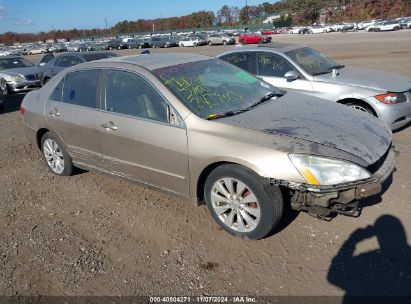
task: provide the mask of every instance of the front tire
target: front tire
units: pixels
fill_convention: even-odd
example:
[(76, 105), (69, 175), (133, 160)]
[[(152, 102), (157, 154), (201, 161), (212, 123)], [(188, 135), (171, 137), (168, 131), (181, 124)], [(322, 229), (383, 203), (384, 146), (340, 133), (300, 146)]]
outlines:
[(225, 230), (231, 234), (241, 238), (252, 239), (261, 239), (268, 235), (278, 224), (282, 218), (284, 206), (280, 188), (271, 185), (265, 180), (253, 172), (241, 166), (227, 164), (216, 168), (207, 178), (204, 191), (208, 209), (215, 221)]
[(2, 93), (4, 96), (8, 94), (10, 90), (9, 89), (9, 88), (5, 79), (1, 79), (0, 82), (0, 89), (2, 92)]
[(65, 150), (63, 144), (50, 132), (46, 132), (42, 138), (41, 143), (41, 150), (45, 161), (48, 166), (49, 170), (53, 173), (57, 175), (64, 176), (69, 176), (73, 174), (74, 167), (71, 158)]
[(375, 116), (375, 115), (371, 108), (367, 105), (360, 102), (349, 102), (351, 103), (347, 103), (346, 105), (351, 107), (355, 109), (366, 113), (370, 115)]

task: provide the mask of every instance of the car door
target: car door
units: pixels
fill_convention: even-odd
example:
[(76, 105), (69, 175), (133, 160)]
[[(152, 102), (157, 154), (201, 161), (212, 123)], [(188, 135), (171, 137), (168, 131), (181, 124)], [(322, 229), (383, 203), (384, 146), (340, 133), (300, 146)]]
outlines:
[[(257, 65), (256, 63), (257, 71), (256, 75), (274, 86), (288, 90), (292, 90), (311, 95), (313, 94), (313, 88), (310, 82), (303, 77), (298, 71), (287, 59), (280, 55), (275, 53), (269, 52), (257, 52)], [(294, 71), (300, 74), (299, 78), (294, 80), (289, 80), (284, 77), (288, 71)]]
[(101, 74), (100, 70), (84, 70), (69, 73), (61, 80), (49, 98), (45, 108), (45, 116), (50, 129), (60, 137), (72, 158), (76, 162), (94, 167), (101, 167), (101, 152), (97, 130), (97, 119), (98, 113), (97, 109), (99, 80)]
[(99, 132), (99, 137), (107, 170), (118, 175), (185, 195), (189, 194), (188, 179), (187, 133), (184, 125), (169, 123), (169, 111), (175, 112), (161, 94), (153, 87), (151, 83), (142, 76), (133, 72), (117, 70), (107, 70), (105, 74), (105, 84), (101, 111), (98, 118)]

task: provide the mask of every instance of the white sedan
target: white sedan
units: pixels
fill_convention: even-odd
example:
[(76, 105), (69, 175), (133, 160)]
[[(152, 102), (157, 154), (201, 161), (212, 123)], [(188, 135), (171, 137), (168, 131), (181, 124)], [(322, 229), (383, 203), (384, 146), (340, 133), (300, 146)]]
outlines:
[(326, 26), (313, 26), (308, 28), (308, 33), (312, 34), (323, 33), (328, 33), (332, 31), (330, 27)]
[(182, 47), (195, 47), (206, 44), (206, 41), (197, 37), (185, 37), (179, 41), (179, 46)]

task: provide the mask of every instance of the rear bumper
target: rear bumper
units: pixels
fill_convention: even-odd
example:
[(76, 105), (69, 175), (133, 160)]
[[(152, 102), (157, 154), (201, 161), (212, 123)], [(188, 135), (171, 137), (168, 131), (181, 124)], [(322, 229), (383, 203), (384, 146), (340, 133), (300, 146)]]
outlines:
[(372, 177), (366, 180), (362, 181), (331, 186), (313, 186), (305, 184), (289, 183), (285, 186), (292, 190), (293, 194), (291, 202), (292, 209), (300, 211), (306, 211), (311, 214), (321, 217), (327, 217), (334, 213), (338, 213), (353, 216), (359, 215), (358, 200), (376, 195), (381, 193), (383, 188), (383, 184), (392, 174), (395, 168), (395, 153), (394, 149), (390, 149), (383, 163), (378, 170), (374, 173)]

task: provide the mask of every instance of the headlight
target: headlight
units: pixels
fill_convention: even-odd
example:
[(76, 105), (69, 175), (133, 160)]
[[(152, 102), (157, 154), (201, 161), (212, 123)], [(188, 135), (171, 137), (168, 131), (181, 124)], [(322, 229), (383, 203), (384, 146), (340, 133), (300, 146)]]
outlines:
[(384, 93), (386, 94), (382, 94), (375, 96), (376, 99), (381, 102), (385, 104), (395, 104), (405, 102), (407, 101), (406, 97), (404, 93)]
[(11, 77), (12, 81), (17, 82), (21, 82), (25, 80), (25, 78), (23, 76), (19, 75), (12, 75)]
[(352, 163), (344, 161), (309, 155), (299, 154), (290, 154), (289, 157), (296, 168), (309, 184), (314, 185), (333, 185), (367, 179), (371, 177), (371, 174), (366, 170)]

